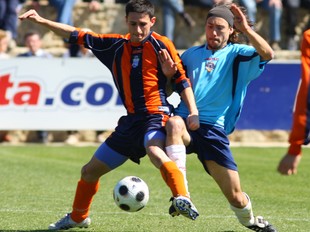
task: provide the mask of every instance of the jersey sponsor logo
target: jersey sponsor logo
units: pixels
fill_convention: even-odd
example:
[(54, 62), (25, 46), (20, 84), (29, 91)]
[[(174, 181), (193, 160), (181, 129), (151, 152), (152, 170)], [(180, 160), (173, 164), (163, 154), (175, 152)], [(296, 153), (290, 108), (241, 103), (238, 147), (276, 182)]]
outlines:
[(170, 113), (170, 108), (166, 106), (160, 106), (159, 105), (158, 110), (164, 112), (168, 114)]

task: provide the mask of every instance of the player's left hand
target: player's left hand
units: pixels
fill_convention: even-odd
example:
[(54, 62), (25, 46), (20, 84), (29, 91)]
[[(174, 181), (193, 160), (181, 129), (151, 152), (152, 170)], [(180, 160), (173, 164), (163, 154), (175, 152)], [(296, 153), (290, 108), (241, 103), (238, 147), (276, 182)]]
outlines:
[(245, 32), (250, 29), (252, 30), (247, 21), (246, 17), (241, 10), (236, 4), (232, 4), (231, 6), (231, 10), (234, 16), (234, 26), (240, 31), (244, 33)]
[(199, 116), (195, 114), (191, 114), (187, 117), (186, 121), (188, 128), (188, 129), (193, 130), (193, 131), (198, 129), (200, 127)]
[(301, 155), (296, 155), (298, 156), (287, 154), (282, 158), (278, 166), (278, 172), (282, 174), (283, 175), (290, 175), (297, 174), (297, 169), (301, 159)]
[(166, 49), (161, 49), (161, 51), (159, 51), (159, 55), (158, 56), (160, 64), (161, 64), (162, 70), (166, 77), (171, 78), (176, 73), (177, 69), (177, 65), (172, 59), (170, 55)]

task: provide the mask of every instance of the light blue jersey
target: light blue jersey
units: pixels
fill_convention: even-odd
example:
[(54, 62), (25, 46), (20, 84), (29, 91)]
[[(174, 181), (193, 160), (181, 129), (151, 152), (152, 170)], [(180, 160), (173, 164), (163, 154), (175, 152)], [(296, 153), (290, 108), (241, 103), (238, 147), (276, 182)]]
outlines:
[[(254, 47), (246, 45), (229, 43), (226, 47), (215, 52), (206, 48), (206, 45), (193, 47), (184, 52), (181, 57), (186, 68), (187, 74), (191, 81), (199, 113), (200, 123), (205, 124), (214, 125), (225, 129), (227, 134), (231, 133), (234, 129), (236, 122), (240, 115), (248, 84), (262, 73), (266, 62), (261, 62), (260, 57)], [(186, 118), (188, 114), (188, 109), (182, 101), (176, 109), (176, 114)]]

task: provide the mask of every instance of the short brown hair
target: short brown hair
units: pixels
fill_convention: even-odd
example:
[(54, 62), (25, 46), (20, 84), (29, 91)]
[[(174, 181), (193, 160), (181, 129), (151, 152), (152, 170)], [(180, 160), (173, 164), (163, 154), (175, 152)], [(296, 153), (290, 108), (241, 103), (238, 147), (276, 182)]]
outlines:
[(130, 12), (139, 13), (144, 13), (148, 14), (150, 18), (153, 18), (155, 14), (155, 9), (153, 4), (148, 0), (130, 0), (126, 5), (126, 10), (125, 8), (126, 14), (126, 18)]

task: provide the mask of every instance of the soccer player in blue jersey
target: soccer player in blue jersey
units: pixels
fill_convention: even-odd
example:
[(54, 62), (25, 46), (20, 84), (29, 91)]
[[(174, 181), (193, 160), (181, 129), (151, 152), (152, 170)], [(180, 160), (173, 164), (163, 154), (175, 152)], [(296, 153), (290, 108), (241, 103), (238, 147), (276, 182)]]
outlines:
[[(185, 122), (189, 114), (185, 104), (181, 101), (176, 111), (176, 116), (169, 119), (166, 125), (167, 135), (166, 151), (169, 157), (176, 162), (179, 167), (185, 174), (185, 154), (196, 153), (207, 173), (211, 175), (218, 185), (227, 199), (241, 224), (252, 230), (274, 232), (275, 228), (260, 216), (254, 216), (250, 199), (248, 195), (242, 191), (237, 167), (229, 146), (228, 134), (233, 131), (240, 114), (248, 84), (262, 73), (267, 62), (273, 58), (274, 52), (267, 42), (253, 30), (241, 8), (234, 4), (229, 5), (217, 5), (208, 12), (205, 25), (206, 43), (202, 45), (190, 48), (182, 54), (181, 58), (185, 66), (187, 74), (191, 81), (199, 114), (200, 127), (197, 131), (187, 130)], [(252, 46), (238, 43), (238, 38), (242, 33)], [(172, 205), (169, 211), (172, 216), (179, 215)]]

